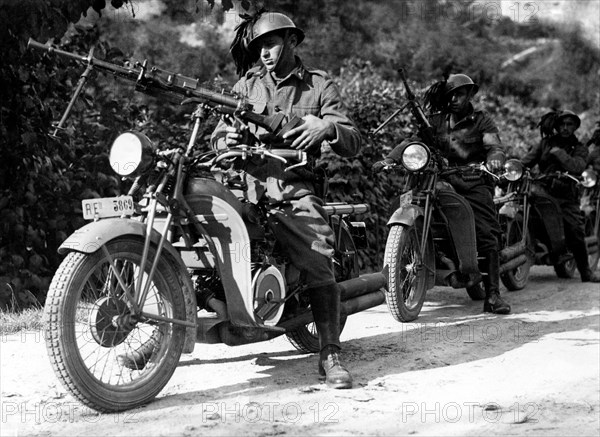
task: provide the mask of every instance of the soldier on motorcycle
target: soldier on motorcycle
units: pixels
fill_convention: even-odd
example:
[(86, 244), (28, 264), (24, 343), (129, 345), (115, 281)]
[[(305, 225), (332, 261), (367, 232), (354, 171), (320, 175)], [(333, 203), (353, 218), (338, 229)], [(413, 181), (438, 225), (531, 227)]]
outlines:
[[(304, 33), (289, 17), (280, 13), (264, 12), (248, 18), (238, 27), (231, 51), (241, 78), (234, 86), (233, 91), (247, 98), (256, 112), (270, 115), (279, 112), (300, 117), (302, 121), (284, 135), (291, 148), (306, 151), (313, 159), (320, 154), (321, 144), (326, 141), (337, 154), (349, 157), (357, 153), (361, 144), (360, 133), (347, 114), (347, 110), (335, 85), (325, 72), (305, 66), (295, 54), (295, 50), (304, 38)], [(351, 388), (353, 378), (340, 361), (340, 289), (335, 281), (332, 261), (334, 234), (328, 223), (320, 191), (318, 175), (310, 168), (284, 171), (283, 167), (271, 162), (250, 159), (236, 165), (236, 172), (247, 185), (248, 200), (254, 201), (264, 196), (270, 203), (269, 223), (278, 241), (285, 249), (291, 261), (306, 277), (311, 307), (318, 333), (320, 345), (319, 372), (329, 386), (336, 388)], [(265, 131), (260, 127), (222, 120), (212, 135), (212, 146), (218, 150), (245, 143), (253, 136), (257, 137)], [(259, 59), (262, 64), (249, 69)]]
[[(543, 116), (540, 124), (542, 136), (541, 142), (534, 146), (521, 160), (525, 166), (532, 167), (538, 163), (541, 174), (551, 174), (555, 172), (569, 172), (577, 175), (581, 174), (586, 167), (588, 152), (586, 148), (574, 134), (581, 124), (580, 117), (569, 109), (557, 112), (551, 112)], [(580, 208), (579, 195), (576, 182), (565, 178), (554, 178), (547, 188), (548, 194), (554, 198), (560, 206), (562, 214), (567, 245), (573, 254), (582, 282), (600, 282), (600, 276), (591, 272), (588, 261), (583, 218)]]
[[(466, 74), (452, 74), (444, 81), (433, 85), (427, 94), (427, 104), (436, 111), (429, 118), (442, 154), (447, 159), (449, 166), (461, 166), (485, 161), (490, 171), (497, 171), (503, 168), (505, 157), (497, 128), (489, 115), (483, 111), (474, 109), (470, 99), (478, 92), (478, 86)], [(498, 314), (509, 314), (511, 307), (500, 297), (499, 286), (499, 239), (501, 233), (493, 201), (494, 185), (490, 177), (482, 173), (464, 174), (450, 175), (448, 181), (470, 204), (474, 212), (479, 268), (484, 275), (485, 297), (483, 311)], [(393, 162), (398, 160), (402, 147), (399, 146), (392, 151), (384, 161)]]
[(600, 120), (596, 124), (596, 128), (591, 137), (586, 144), (589, 153), (587, 161), (587, 167), (594, 170), (598, 173), (600, 173)]

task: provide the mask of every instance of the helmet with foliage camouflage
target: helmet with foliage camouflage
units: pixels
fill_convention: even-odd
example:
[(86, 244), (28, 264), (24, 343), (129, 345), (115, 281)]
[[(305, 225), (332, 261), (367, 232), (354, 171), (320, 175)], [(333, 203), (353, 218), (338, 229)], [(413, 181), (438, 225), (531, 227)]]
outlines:
[(570, 117), (574, 119), (576, 124), (576, 129), (579, 128), (580, 124), (581, 124), (581, 120), (577, 114), (572, 111), (568, 110), (563, 110), (558, 113), (554, 125), (555, 130), (556, 128), (557, 130), (559, 126), (561, 121), (565, 118)]
[(445, 93), (447, 96), (459, 88), (468, 87), (472, 90), (472, 95), (476, 94), (479, 88), (473, 81), (470, 77), (464, 74), (453, 74), (448, 77), (446, 84)]
[(289, 30), (295, 33), (298, 39), (298, 45), (304, 40), (304, 32), (294, 24), (292, 20), (284, 14), (275, 12), (264, 12), (255, 22), (252, 28), (251, 40), (247, 43), (250, 50), (254, 49), (253, 46), (257, 39), (266, 34), (276, 31), (285, 30)]

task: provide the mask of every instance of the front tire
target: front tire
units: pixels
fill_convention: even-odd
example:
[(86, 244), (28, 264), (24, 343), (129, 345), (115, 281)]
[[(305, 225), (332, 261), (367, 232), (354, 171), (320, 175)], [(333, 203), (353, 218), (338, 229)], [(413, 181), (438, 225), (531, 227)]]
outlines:
[[(143, 318), (137, 322), (125, 323), (129, 311), (123, 289), (113, 273), (103, 249), (90, 254), (70, 252), (59, 267), (51, 283), (45, 307), (45, 316), (48, 326), (46, 333), (46, 344), (53, 369), (67, 390), (84, 404), (98, 411), (105, 412), (121, 411), (142, 405), (152, 400), (168, 382), (177, 366), (184, 344), (185, 328), (179, 325)], [(185, 320), (185, 305), (178, 278), (165, 259), (159, 262), (142, 309), (145, 313)], [(125, 286), (132, 296), (137, 282), (146, 283), (151, 265), (147, 265), (142, 276), (140, 267), (143, 242), (132, 238), (122, 238), (108, 243), (106, 247)], [(153, 341), (148, 362), (140, 368), (131, 370), (123, 366), (119, 357), (137, 350)], [(156, 252), (151, 248), (148, 259), (155, 260)]]
[[(599, 269), (600, 253), (600, 232), (599, 235), (596, 235), (596, 242), (595, 246), (591, 250), (588, 246), (588, 261), (590, 269), (593, 273)], [(594, 232), (595, 222), (595, 214), (593, 211), (590, 215), (586, 215), (585, 222), (585, 236), (589, 237), (593, 236)]]
[(416, 226), (409, 226), (395, 225), (390, 228), (385, 250), (383, 272), (387, 275), (388, 285), (386, 292), (386, 301), (390, 312), (396, 321), (409, 322), (417, 318), (425, 300), (427, 288), (427, 272), (419, 246), (419, 239)]
[(527, 284), (530, 271), (533, 261), (529, 255), (529, 249), (531, 246), (531, 240), (528, 232), (524, 228), (523, 217), (519, 215), (515, 217), (515, 219), (508, 222), (506, 232), (506, 245), (510, 246), (523, 240), (524, 233), (526, 233), (527, 261), (523, 264), (515, 269), (510, 270), (502, 273), (500, 277), (503, 283), (509, 291), (515, 291), (523, 289)]

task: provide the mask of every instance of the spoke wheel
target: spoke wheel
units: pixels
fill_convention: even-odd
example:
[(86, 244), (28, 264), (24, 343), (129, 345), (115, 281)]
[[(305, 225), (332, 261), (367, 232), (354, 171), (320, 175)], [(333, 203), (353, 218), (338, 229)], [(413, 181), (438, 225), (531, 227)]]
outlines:
[(527, 261), (519, 267), (505, 272), (501, 274), (501, 279), (503, 283), (509, 291), (515, 291), (523, 289), (527, 285), (531, 267), (534, 262), (529, 253), (529, 247), (531, 247), (531, 242), (529, 234), (524, 228), (523, 218), (521, 215), (517, 215), (514, 220), (510, 220), (507, 225), (506, 232), (506, 243), (508, 247), (523, 240), (523, 236), (525, 232), (527, 233), (526, 238), (527, 252), (526, 250)]
[(395, 319), (402, 322), (408, 322), (416, 319), (420, 312), (426, 296), (427, 284), (427, 272), (422, 260), (422, 255), (419, 248), (419, 238), (415, 227), (397, 225), (391, 227), (387, 240), (384, 258), (384, 271), (388, 276), (388, 287), (386, 293), (386, 301), (390, 312)]
[[(185, 330), (182, 326), (141, 317), (138, 321), (131, 313), (124, 289), (114, 273), (102, 249), (90, 254), (70, 252), (59, 267), (51, 283), (45, 307), (45, 316), (48, 323), (46, 343), (53, 369), (67, 390), (86, 405), (96, 410), (105, 412), (125, 410), (147, 403), (155, 397), (167, 383), (175, 370), (183, 347)], [(167, 262), (162, 260), (158, 264), (142, 309), (144, 313), (170, 318), (185, 319), (185, 307), (180, 283)], [(143, 242), (133, 239), (121, 239), (107, 244), (108, 251), (129, 295), (133, 296), (136, 284), (147, 284), (150, 267), (143, 273), (140, 267)], [(146, 358), (143, 363), (124, 365), (123, 357), (134, 356), (142, 350)], [(149, 260), (155, 259), (155, 251), (150, 250)]]
[[(599, 264), (600, 258), (600, 232), (597, 236), (597, 242), (594, 247), (590, 248), (588, 246), (588, 258), (589, 266), (592, 272), (596, 271), (600, 268)], [(585, 233), (586, 237), (590, 237), (594, 235), (595, 214), (594, 212), (585, 218)]]

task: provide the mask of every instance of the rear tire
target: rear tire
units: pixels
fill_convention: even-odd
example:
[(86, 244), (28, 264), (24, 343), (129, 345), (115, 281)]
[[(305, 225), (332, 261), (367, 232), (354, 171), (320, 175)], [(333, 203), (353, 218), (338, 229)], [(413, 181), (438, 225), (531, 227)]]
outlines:
[(569, 279), (574, 278), (576, 269), (576, 264), (574, 258), (571, 259), (559, 264), (554, 264), (554, 268), (556, 275), (560, 278)]
[(469, 288), (468, 286), (466, 289), (467, 293), (472, 300), (475, 301), (481, 301), (485, 299), (485, 292), (484, 288), (479, 284), (477, 284)]
[(415, 226), (394, 225), (390, 229), (386, 244), (383, 273), (387, 275), (388, 283), (386, 294), (386, 301), (390, 312), (396, 321), (409, 322), (417, 318), (425, 300), (427, 288), (427, 270), (423, 263), (423, 256), (420, 252), (418, 232)]
[[(354, 278), (359, 276), (359, 271), (358, 256), (354, 242), (350, 233), (344, 222), (337, 222), (332, 227), (337, 239), (339, 233), (340, 240), (339, 245), (339, 251), (334, 256), (334, 271), (336, 282), (341, 282), (348, 279)], [(317, 330), (314, 322), (311, 323), (286, 333), (286, 336), (292, 345), (298, 350), (305, 353), (314, 353), (320, 351), (320, 344)], [(340, 335), (343, 330), (347, 319), (347, 315), (341, 314), (340, 319)]]
[[(46, 343), (52, 367), (66, 389), (84, 404), (98, 411), (105, 412), (121, 411), (145, 404), (152, 400), (168, 382), (177, 366), (184, 345), (185, 327), (143, 318), (139, 322), (121, 323), (115, 321), (130, 314), (123, 289), (113, 274), (103, 250), (89, 254), (71, 252), (64, 259), (53, 278), (46, 301), (44, 316), (47, 322)], [(178, 277), (165, 260), (160, 260), (143, 307), (144, 312), (185, 321), (185, 305)], [(151, 266), (147, 266), (143, 280), (139, 274), (143, 242), (132, 238), (124, 238), (109, 242), (106, 247), (132, 296), (135, 284), (146, 279)], [(151, 341), (151, 337), (160, 339), (153, 348), (148, 361), (142, 368), (131, 370), (123, 366), (118, 357), (124, 354), (129, 354)], [(151, 248), (148, 259), (155, 259), (156, 252)]]

